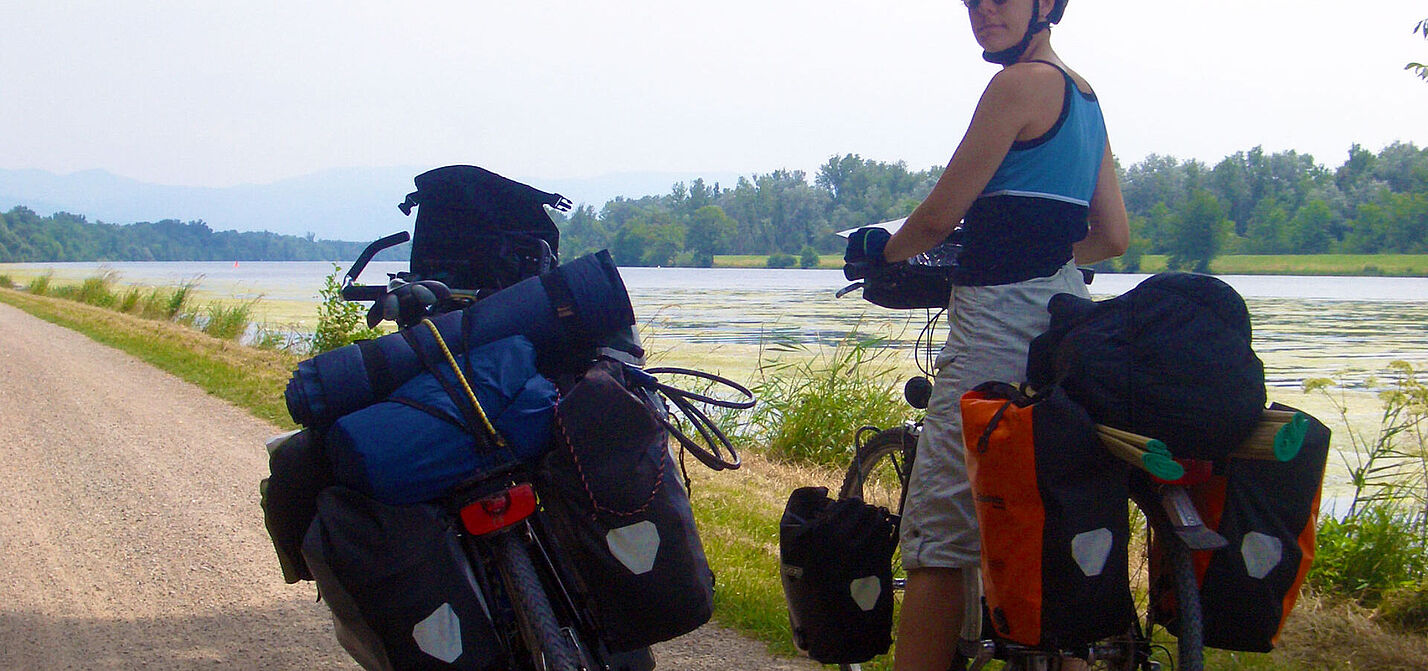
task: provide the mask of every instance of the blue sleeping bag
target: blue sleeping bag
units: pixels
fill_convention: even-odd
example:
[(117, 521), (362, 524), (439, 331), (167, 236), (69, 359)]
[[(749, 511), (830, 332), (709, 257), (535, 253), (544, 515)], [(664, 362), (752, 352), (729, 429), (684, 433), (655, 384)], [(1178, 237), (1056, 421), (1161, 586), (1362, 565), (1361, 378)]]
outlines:
[(453, 400), (446, 388), (461, 389), (450, 368), (439, 368), (436, 374), (425, 372), (402, 384), (383, 401), (336, 419), (324, 437), (337, 482), (388, 504), (399, 505), (432, 500), (473, 475), (515, 461), (532, 462), (546, 452), (557, 395), (556, 386), (537, 372), (535, 346), (524, 336), (511, 336), (476, 348), (456, 358), (488, 419), (507, 444), (503, 449), (484, 439), (485, 428), (470, 426), (469, 416), (457, 402), (468, 405), (462, 395)]
[[(498, 292), (461, 311), (445, 313), (431, 319), (450, 348), (456, 353), (517, 334), (529, 338), (545, 362), (554, 362), (592, 345), (609, 344), (608, 340), (630, 332), (635, 319), (626, 288), (609, 253), (604, 251), (575, 260), (539, 277), (529, 278)], [(304, 426), (324, 426), (333, 420), (386, 398), (402, 384), (426, 370), (414, 346), (435, 351), (434, 337), (424, 329), (411, 329), (329, 351), (299, 363), (285, 390), (286, 406), (295, 421)]]

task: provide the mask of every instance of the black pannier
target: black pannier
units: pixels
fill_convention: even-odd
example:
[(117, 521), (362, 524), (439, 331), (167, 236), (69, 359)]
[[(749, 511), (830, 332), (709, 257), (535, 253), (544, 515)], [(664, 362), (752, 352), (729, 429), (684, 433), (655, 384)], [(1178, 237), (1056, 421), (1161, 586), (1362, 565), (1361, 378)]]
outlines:
[(366, 669), (443, 669), (478, 670), (504, 668), (508, 661), (492, 625), (490, 611), (465, 560), (453, 519), (435, 504), (389, 506), (342, 486), (331, 486), (318, 495), (316, 516), (303, 542), (302, 552), (332, 613), (338, 642)]
[(893, 602), (891, 560), (898, 541), (898, 519), (884, 508), (872, 506), (859, 499), (831, 500), (825, 487), (803, 487), (792, 492), (780, 523), (780, 573), (788, 608), (795, 645), (816, 661), (827, 664), (858, 664), (887, 652), (892, 642)]
[[(1315, 555), (1317, 526), (1323, 478), (1332, 434), (1324, 424), (1306, 414), (1308, 427), (1297, 455), (1286, 462), (1229, 458), (1219, 465), (1213, 478), (1190, 489), (1193, 503), (1207, 526), (1225, 537), (1229, 544), (1218, 550), (1193, 553), (1193, 559), (1200, 592), (1204, 645), (1229, 650), (1268, 652), (1274, 648), (1284, 624), (1294, 606)], [(1151, 571), (1152, 581), (1171, 579), (1164, 552), (1155, 551)], [(1178, 634), (1173, 598), (1155, 604), (1170, 631)], [(1288, 411), (1297, 410), (1275, 403), (1270, 409)]]
[(603, 641), (611, 650), (626, 651), (668, 640), (699, 628), (712, 617), (713, 579), (696, 528), (688, 496), (668, 447), (669, 436), (658, 414), (665, 408), (643, 390), (631, 391), (623, 364), (602, 358), (565, 392), (556, 408), (555, 445), (546, 456), (541, 471), (543, 503), (550, 514), (543, 518), (573, 565)]
[(1242, 443), (1259, 422), (1266, 400), (1263, 365), (1252, 349), (1250, 316), (1243, 300), (1230, 286), (1212, 276), (1187, 273), (1161, 273), (1149, 278), (1121, 296), (1097, 302), (1069, 294), (1056, 294), (1049, 304), (1050, 330), (1031, 341), (1026, 382), (1039, 389), (1059, 382), (1071, 399), (1083, 406), (1096, 422), (1162, 440), (1176, 457), (1210, 460), (1220, 459)]
[(320, 436), (313, 428), (275, 437), (269, 442), (270, 476), (260, 481), (260, 502), (264, 515), (265, 525), (273, 542), (285, 580), (288, 584), (314, 579), (301, 553), (303, 539), (316, 513), (317, 497), (322, 490), (335, 483), (331, 465), (324, 453)]
[(408, 195), (400, 208), (409, 215), (413, 205), (418, 208), (409, 270), (423, 279), (438, 280), (453, 288), (494, 292), (524, 279), (545, 272), (558, 265), (559, 233), (543, 206), (549, 206), (566, 212), (572, 203), (558, 194), (547, 193), (475, 166), (455, 165), (430, 170), (414, 178), (417, 190)]

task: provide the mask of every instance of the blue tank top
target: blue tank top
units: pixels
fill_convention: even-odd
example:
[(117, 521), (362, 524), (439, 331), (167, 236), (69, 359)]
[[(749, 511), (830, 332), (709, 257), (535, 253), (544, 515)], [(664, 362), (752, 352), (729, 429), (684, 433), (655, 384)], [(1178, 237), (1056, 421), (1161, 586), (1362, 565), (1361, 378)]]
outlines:
[(1067, 72), (1061, 70), (1065, 84), (1062, 108), (1055, 125), (1039, 138), (1014, 143), (993, 177), (965, 215), (963, 226), (963, 247), (953, 281), (961, 285), (986, 285), (1005, 284), (1053, 274), (1072, 258), (1072, 245), (1086, 236), (1090, 200), (1094, 194), (1106, 142), (1106, 131), (1100, 107), (1094, 94), (1080, 92)]

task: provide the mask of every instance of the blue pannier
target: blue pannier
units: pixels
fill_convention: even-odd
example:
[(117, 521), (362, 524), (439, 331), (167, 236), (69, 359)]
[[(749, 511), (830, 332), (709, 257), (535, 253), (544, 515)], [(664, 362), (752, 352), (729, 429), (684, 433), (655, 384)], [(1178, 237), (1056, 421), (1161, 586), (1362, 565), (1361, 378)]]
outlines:
[(461, 389), (450, 369), (420, 374), (398, 387), (387, 399), (337, 419), (324, 436), (337, 482), (388, 504), (399, 505), (431, 500), (473, 475), (514, 461), (535, 462), (547, 449), (557, 397), (556, 387), (536, 370), (534, 345), (523, 336), (513, 336), (478, 347), (456, 358), (486, 417), (504, 440), (505, 448), (493, 445), (483, 427), (471, 427), (468, 401), (447, 391)]

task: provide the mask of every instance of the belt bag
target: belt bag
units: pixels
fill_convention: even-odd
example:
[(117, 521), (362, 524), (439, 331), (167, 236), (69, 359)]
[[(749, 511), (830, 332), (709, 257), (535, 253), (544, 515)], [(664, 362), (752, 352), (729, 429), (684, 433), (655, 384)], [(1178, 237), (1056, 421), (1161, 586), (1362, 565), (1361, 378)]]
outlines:
[(981, 535), (983, 581), (991, 622), (1000, 636), (1025, 645), (1068, 647), (1082, 645), (1127, 631), (1135, 616), (1128, 578), (1128, 467), (1102, 448), (1089, 415), (1057, 386), (1031, 396), (1008, 384), (988, 381), (961, 398), (968, 468)]

